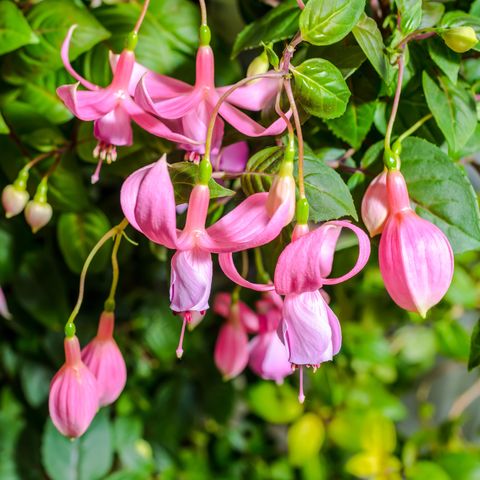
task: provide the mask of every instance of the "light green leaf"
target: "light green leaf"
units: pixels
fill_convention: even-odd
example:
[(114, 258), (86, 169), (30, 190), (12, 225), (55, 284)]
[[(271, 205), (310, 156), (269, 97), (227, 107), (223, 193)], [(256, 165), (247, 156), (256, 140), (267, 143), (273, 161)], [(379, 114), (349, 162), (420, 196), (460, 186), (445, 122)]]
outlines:
[(392, 76), (392, 68), (385, 53), (385, 49), (381, 33), (375, 21), (371, 18), (364, 14), (362, 14), (359, 21), (354, 27), (352, 31), (353, 35), (374, 68), (387, 85), (391, 82)]
[(22, 13), (12, 1), (0, 1), (0, 56), (6, 53), (28, 44), (38, 43), (38, 38), (31, 29), (28, 23)]
[(423, 72), (423, 89), (429, 109), (430, 109), (438, 126), (444, 135), (452, 152), (458, 152), (466, 143), (475, 131), (477, 121), (476, 106), (472, 94), (460, 85), (453, 85), (447, 77), (439, 76), (436, 82), (429, 76), (427, 72)]
[(232, 57), (237, 56), (241, 51), (258, 47), (265, 43), (275, 42), (287, 39), (293, 36), (298, 31), (298, 21), (300, 14), (300, 10), (297, 4), (294, 0), (288, 0), (272, 10), (262, 17), (249, 25), (242, 30), (237, 37), (233, 47)]
[(300, 31), (304, 40), (315, 45), (329, 45), (337, 42), (344, 38), (352, 29), (359, 19), (365, 7), (365, 0), (310, 0), (300, 15)]
[(7, 134), (10, 132), (9, 128), (4, 119), (2, 114), (0, 112), (0, 134)]
[(331, 119), (341, 116), (345, 111), (351, 93), (341, 73), (333, 64), (326, 60), (322, 59), (309, 59), (304, 62), (294, 69), (293, 73), (295, 81), (294, 86), (296, 95), (303, 108), (309, 113), (315, 116), (326, 119)]
[(407, 472), (406, 480), (423, 480), (427, 479), (436, 480), (451, 480), (451, 478), (440, 466), (435, 463), (428, 461), (419, 461), (412, 466)]
[(322, 420), (314, 413), (308, 412), (298, 419), (289, 427), (287, 439), (289, 462), (295, 466), (301, 466), (313, 457), (317, 456), (323, 444), (325, 436), (325, 429)]
[(456, 53), (448, 47), (446, 45), (441, 39), (435, 36), (428, 41), (428, 50), (432, 59), (454, 85), (457, 81), (460, 65), (460, 55)]
[(412, 32), (418, 28), (421, 23), (422, 19), (422, 0), (396, 0), (397, 6), (400, 13), (401, 23), (401, 29), (404, 35)]
[(435, 26), (441, 19), (445, 10), (445, 6), (441, 3), (433, 1), (428, 1), (424, 0), (422, 3), (422, 20), (419, 28), (430, 28)]
[(437, 225), (447, 236), (455, 253), (459, 253), (480, 248), (480, 214), (475, 193), (462, 167), (455, 165), (448, 156), (437, 147), (424, 140), (416, 138), (407, 138), (402, 145), (402, 170), (408, 185), (410, 196), (416, 206), (416, 213)]

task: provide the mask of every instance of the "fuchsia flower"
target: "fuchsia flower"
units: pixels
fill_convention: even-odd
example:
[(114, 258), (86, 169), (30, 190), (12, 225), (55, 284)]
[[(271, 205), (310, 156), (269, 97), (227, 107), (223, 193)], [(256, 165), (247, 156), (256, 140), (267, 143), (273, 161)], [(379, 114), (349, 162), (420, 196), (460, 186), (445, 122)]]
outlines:
[(197, 184), (192, 191), (190, 196), (185, 227), (182, 231), (176, 229), (176, 213), (173, 186), (169, 175), (165, 154), (160, 160), (131, 174), (123, 184), (121, 192), (121, 203), (123, 211), (131, 225), (151, 240), (168, 248), (177, 250), (172, 259), (170, 298), (172, 310), (182, 314), (184, 319), (180, 344), (177, 354), (181, 356), (182, 352), (181, 343), (185, 326), (190, 320), (192, 311), (203, 311), (209, 308), (208, 299), (210, 295), (212, 276), (212, 264), (211, 253), (233, 252), (251, 248), (267, 243), (275, 238), (286, 223), (290, 203), (294, 199), (289, 199), (270, 217), (266, 211), (267, 193), (259, 193), (250, 196), (232, 211), (207, 229), (205, 224), (210, 197), (208, 185)]
[(388, 292), (394, 301), (401, 307), (407, 310), (417, 312), (424, 317), (429, 309), (440, 301), (448, 289), (452, 280), (454, 264), (453, 253), (448, 239), (440, 229), (430, 222), (418, 216), (411, 208), (407, 187), (403, 176), (400, 171), (394, 170), (387, 173), (387, 184), (389, 215), (384, 227), (380, 242), (379, 253), (379, 259), (380, 269)]
[(259, 319), (259, 334), (250, 341), (249, 347), (250, 351), (249, 366), (254, 373), (267, 380), (273, 380), (278, 384), (282, 383), (284, 378), (292, 373), (292, 369), (287, 348), (281, 341), (277, 333), (277, 329), (282, 319), (283, 300), (275, 291), (265, 292), (263, 298), (256, 303), (257, 311)]
[(361, 208), (361, 213), (362, 219), (371, 237), (373, 237), (381, 233), (388, 216), (387, 187), (386, 188), (387, 176), (387, 172), (383, 171), (371, 182), (366, 191), (363, 198)]
[[(56, 92), (71, 112), (78, 118), (84, 121), (94, 121), (94, 134), (99, 143), (94, 151), (94, 157), (100, 159), (97, 169), (92, 177), (92, 183), (98, 181), (101, 164), (105, 159), (109, 163), (116, 160), (117, 155), (116, 146), (132, 145), (132, 131), (131, 124), (132, 120), (145, 130), (155, 135), (175, 142), (195, 144), (195, 140), (174, 132), (164, 124), (146, 112), (134, 101), (129, 92), (133, 91), (143, 67), (135, 67), (135, 55), (132, 50), (126, 49), (116, 58), (112, 60), (113, 74), (113, 81), (107, 88), (102, 88), (88, 81), (78, 74), (70, 64), (68, 55), (70, 43), (75, 25), (70, 28), (62, 46), (61, 55), (66, 69), (79, 83), (59, 87)], [(79, 84), (83, 85), (87, 90), (78, 91)]]
[[(347, 280), (359, 272), (367, 263), (370, 252), (370, 245), (367, 235), (359, 228), (346, 221), (332, 221), (324, 224), (312, 232), (301, 235), (305, 229), (300, 227), (294, 235), (295, 240), (286, 247), (279, 257), (275, 270), (274, 285), (253, 284), (242, 278), (236, 269), (231, 254), (223, 254), (219, 256), (220, 265), (227, 276), (239, 285), (261, 291), (275, 290), (279, 294), (285, 296), (279, 333), (281, 339), (288, 349), (290, 363), (294, 366), (304, 366), (317, 368), (320, 364), (331, 359), (339, 351), (341, 344), (341, 335), (340, 326), (337, 318), (324, 299), (319, 290), (323, 285), (333, 285)], [(338, 278), (327, 278), (331, 272), (336, 243), (342, 228), (348, 228), (356, 234), (359, 242), (359, 255), (356, 263), (350, 272)], [(301, 374), (301, 388), (299, 399), (303, 401), (303, 387)]]
[(223, 375), (225, 380), (231, 379), (239, 375), (245, 368), (248, 363), (249, 356), (249, 352), (247, 331), (258, 331), (258, 319), (254, 312), (245, 304), (240, 301), (232, 302), (231, 294), (225, 293), (220, 293), (216, 296), (213, 308), (216, 313), (224, 317), (226, 321), (221, 327), (216, 342), (214, 354), (214, 360), (217, 367)]
[(0, 286), (0, 315), (6, 319), (9, 320), (13, 317), (12, 316), (9, 310), (5, 295), (2, 288)]
[(64, 338), (65, 362), (50, 383), (49, 406), (50, 416), (56, 428), (64, 435), (71, 438), (79, 437), (87, 430), (99, 407), (99, 391), (96, 378), (82, 361), (79, 342), (77, 336)]
[[(213, 110), (221, 95), (231, 87), (216, 88), (214, 80), (214, 55), (210, 45), (201, 45), (198, 50), (196, 61), (196, 81), (194, 86), (153, 72), (147, 73), (137, 85), (135, 99), (140, 106), (147, 111), (171, 122), (188, 137), (195, 139), (196, 143), (179, 141), (181, 147), (190, 153), (189, 158), (196, 161), (205, 150), (206, 134)], [(281, 118), (266, 128), (254, 121), (236, 107), (254, 111), (260, 111), (271, 102), (279, 90), (281, 83), (279, 79), (266, 78), (236, 89), (222, 104), (219, 111), (220, 116), (242, 133), (251, 137), (278, 135), (284, 131), (286, 124)], [(215, 124), (212, 144), (211, 157), (213, 162), (219, 153), (223, 138), (224, 122), (218, 118)]]
[(111, 404), (118, 398), (126, 383), (126, 379), (127, 375), (125, 362), (121, 353), (113, 337), (114, 321), (114, 313), (104, 311), (101, 315), (96, 336), (91, 342), (84, 347), (81, 354), (83, 361), (93, 374), (97, 380), (100, 406), (105, 406)]

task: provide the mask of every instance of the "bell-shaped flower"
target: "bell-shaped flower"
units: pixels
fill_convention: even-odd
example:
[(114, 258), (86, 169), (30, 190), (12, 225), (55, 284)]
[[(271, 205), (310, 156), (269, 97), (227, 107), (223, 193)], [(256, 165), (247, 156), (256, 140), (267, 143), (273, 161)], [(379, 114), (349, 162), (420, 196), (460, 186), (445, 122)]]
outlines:
[[(209, 228), (205, 226), (210, 197), (208, 185), (196, 184), (190, 195), (185, 226), (182, 232), (176, 229), (176, 211), (174, 194), (165, 155), (160, 160), (137, 171), (130, 175), (123, 184), (121, 192), (121, 203), (123, 211), (132, 226), (141, 232), (152, 241), (168, 248), (177, 250), (172, 260), (170, 297), (172, 309), (183, 316), (182, 338), (186, 322), (190, 321), (192, 312), (207, 310), (211, 287), (212, 275), (211, 253), (233, 252), (247, 249), (267, 243), (274, 239), (288, 222), (289, 201), (282, 204), (271, 218), (266, 211), (267, 193), (259, 193), (250, 196), (233, 210)], [(183, 352), (179, 344), (178, 355)]]
[(59, 432), (68, 437), (73, 438), (79, 437), (86, 431), (93, 419), (99, 407), (99, 392), (96, 378), (86, 365), (82, 362), (79, 342), (77, 336), (65, 338), (64, 344), (65, 354), (65, 363), (52, 379), (49, 396), (49, 411), (52, 421)]
[(386, 289), (394, 301), (401, 307), (410, 311), (417, 312), (424, 317), (429, 309), (440, 301), (447, 291), (452, 280), (454, 265), (453, 252), (447, 237), (439, 228), (430, 222), (418, 216), (411, 208), (407, 187), (403, 176), (400, 171), (388, 171), (387, 180), (387, 186), (389, 210), (389, 216), (384, 226), (379, 248), (379, 265)]
[(125, 362), (116, 342), (113, 337), (114, 323), (114, 313), (105, 311), (101, 314), (96, 337), (82, 349), (82, 360), (94, 375), (97, 380), (100, 406), (105, 406), (114, 402), (120, 395), (126, 383), (127, 372)]
[(363, 197), (361, 207), (361, 213), (362, 219), (371, 237), (373, 237), (381, 233), (382, 231), (388, 215), (387, 188), (386, 184), (387, 172), (385, 171), (376, 176), (369, 185)]
[[(182, 149), (191, 152), (190, 159), (194, 160), (204, 153), (207, 131), (213, 110), (219, 99), (230, 87), (215, 88), (214, 75), (214, 55), (210, 45), (201, 45), (197, 51), (196, 64), (196, 80), (194, 86), (153, 72), (147, 73), (138, 84), (135, 95), (136, 102), (147, 111), (161, 118), (176, 122), (185, 136), (193, 138), (197, 143), (179, 142)], [(287, 126), (282, 118), (278, 119), (268, 127), (264, 127), (250, 118), (238, 108), (254, 111), (261, 110), (271, 103), (281, 85), (281, 79), (264, 78), (257, 82), (240, 87), (230, 94), (220, 107), (219, 113), (222, 118), (242, 133), (251, 137), (279, 135)], [(224, 123), (220, 118), (215, 121), (212, 144), (211, 157), (213, 160), (219, 153), (223, 139)]]
[[(257, 333), (259, 330), (259, 319), (257, 315), (251, 308), (239, 299), (236, 303), (238, 307), (238, 313), (241, 324), (248, 333)], [(215, 295), (215, 298), (213, 308), (214, 312), (226, 319), (229, 318), (232, 301), (232, 294), (225, 292), (220, 292)]]
[(6, 319), (9, 320), (13, 317), (12, 316), (9, 310), (5, 294), (4, 293), (2, 288), (0, 286), (0, 316), (1, 316)]
[(23, 211), (29, 199), (29, 193), (25, 189), (21, 189), (12, 184), (5, 187), (2, 192), (2, 203), (5, 213), (6, 218), (10, 218), (17, 215)]
[[(99, 158), (99, 164), (92, 178), (92, 183), (98, 181), (101, 164), (105, 160), (109, 163), (116, 160), (117, 155), (116, 146), (127, 146), (132, 144), (132, 131), (131, 124), (132, 120), (145, 130), (155, 135), (171, 141), (187, 143), (196, 141), (173, 131), (159, 120), (146, 112), (135, 102), (130, 94), (138, 81), (140, 68), (136, 68), (134, 51), (127, 48), (122, 51), (120, 55), (111, 62), (113, 67), (113, 78), (111, 84), (104, 88), (98, 86), (85, 79), (74, 70), (70, 63), (68, 53), (73, 32), (76, 26), (70, 28), (62, 46), (61, 55), (66, 70), (76, 79), (78, 83), (59, 87), (56, 92), (71, 112), (78, 118), (85, 121), (94, 121), (94, 134), (99, 142), (93, 153), (95, 158)], [(79, 83), (83, 85), (87, 90), (78, 90)]]

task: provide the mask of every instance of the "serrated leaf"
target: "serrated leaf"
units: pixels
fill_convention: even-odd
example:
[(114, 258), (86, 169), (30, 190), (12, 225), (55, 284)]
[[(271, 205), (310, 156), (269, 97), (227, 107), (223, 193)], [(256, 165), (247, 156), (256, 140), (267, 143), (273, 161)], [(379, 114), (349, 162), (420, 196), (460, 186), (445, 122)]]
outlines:
[(42, 463), (51, 480), (101, 480), (109, 471), (113, 462), (113, 449), (112, 434), (107, 409), (102, 409), (96, 416), (86, 433), (81, 437), (73, 441), (61, 435), (56, 429), (49, 418), (42, 437)]
[[(108, 219), (101, 210), (93, 210), (85, 213), (65, 213), (60, 216), (57, 227), (57, 232), (60, 249), (69, 268), (75, 273), (79, 274), (88, 255), (98, 241), (110, 228), (110, 223)], [(89, 271), (101, 271), (107, 265), (109, 249), (108, 244), (97, 253)]]
[(0, 1), (0, 56), (6, 53), (28, 44), (38, 43), (39, 40), (30, 27), (30, 26), (22, 13), (12, 1)]
[[(179, 162), (169, 165), (169, 169), (171, 180), (174, 187), (176, 204), (187, 203), (189, 198), (190, 193), (196, 183), (198, 176), (198, 166), (190, 162)], [(229, 189), (224, 187), (211, 178), (208, 185), (210, 190), (210, 197), (213, 198), (228, 197), (234, 195), (235, 191)]]
[(459, 253), (470, 250), (480, 249), (480, 214), (475, 193), (462, 167), (455, 165), (448, 156), (437, 147), (424, 140), (416, 138), (407, 138), (402, 145), (402, 172), (406, 179), (411, 199), (416, 203), (416, 213), (437, 225), (447, 236), (455, 253)]
[(385, 53), (385, 49), (381, 33), (375, 21), (363, 13), (359, 20), (352, 30), (353, 35), (374, 68), (387, 85), (391, 82), (392, 76), (392, 68)]
[(401, 23), (401, 29), (403, 34), (407, 34), (412, 32), (418, 28), (421, 23), (422, 19), (422, 0), (396, 0), (397, 6), (400, 13)]
[(468, 369), (471, 370), (476, 367), (480, 365), (480, 320), (477, 321), (472, 332), (470, 344), (470, 350), (468, 362)]
[(237, 56), (241, 51), (258, 47), (265, 43), (272, 43), (292, 37), (298, 31), (298, 20), (301, 12), (297, 3), (293, 0), (288, 0), (277, 7), (273, 9), (261, 18), (248, 25), (239, 33), (235, 41), (232, 52), (232, 57)]
[(326, 119), (331, 119), (341, 116), (345, 111), (351, 93), (341, 73), (333, 64), (326, 60), (322, 59), (309, 59), (304, 62), (294, 69), (293, 73), (295, 81), (294, 86), (295, 92), (298, 99), (303, 108), (309, 113), (315, 116)]
[(366, 59), (366, 56), (361, 48), (357, 45), (351, 45), (337, 44), (324, 47), (312, 46), (308, 49), (309, 57), (320, 57), (333, 63), (341, 72), (344, 79), (348, 78), (356, 71), (360, 68)]
[(359, 19), (365, 7), (365, 0), (310, 0), (300, 15), (300, 30), (304, 40), (315, 45), (329, 45), (337, 42), (344, 38), (352, 29)]
[(428, 41), (428, 50), (432, 59), (454, 85), (457, 81), (460, 65), (460, 55), (454, 52), (439, 38), (435, 36)]
[(472, 94), (460, 85), (454, 85), (447, 77), (441, 76), (437, 77), (438, 83), (429, 76), (427, 72), (423, 72), (423, 89), (429, 109), (430, 109), (438, 126), (444, 135), (452, 152), (457, 152), (464, 146), (475, 130), (477, 122), (476, 105)]

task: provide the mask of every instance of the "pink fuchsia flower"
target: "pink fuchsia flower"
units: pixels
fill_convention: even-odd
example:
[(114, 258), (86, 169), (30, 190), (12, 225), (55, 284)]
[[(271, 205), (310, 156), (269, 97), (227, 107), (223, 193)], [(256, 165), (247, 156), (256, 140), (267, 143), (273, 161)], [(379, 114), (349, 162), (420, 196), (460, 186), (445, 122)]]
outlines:
[(53, 378), (50, 386), (49, 403), (49, 410), (52, 421), (59, 432), (68, 437), (73, 438), (79, 437), (87, 430), (99, 407), (99, 397), (97, 381), (92, 373), (82, 361), (79, 342), (77, 336), (65, 338), (64, 344), (65, 352), (65, 363)]
[[(236, 303), (238, 307), (238, 313), (241, 324), (248, 333), (257, 333), (259, 330), (259, 319), (257, 315), (251, 308), (239, 299)], [(216, 294), (213, 309), (215, 313), (227, 319), (229, 317), (232, 303), (232, 294), (225, 292), (220, 292)]]
[(243, 141), (240, 141), (221, 148), (219, 155), (215, 158), (212, 158), (212, 163), (214, 170), (224, 171), (231, 173), (238, 173), (244, 171), (249, 157), (249, 150), (247, 142)]
[[(135, 98), (139, 105), (147, 111), (161, 118), (176, 122), (184, 135), (194, 139), (197, 143), (180, 142), (180, 147), (190, 153), (189, 158), (194, 160), (204, 153), (207, 131), (213, 110), (219, 99), (230, 87), (216, 88), (214, 78), (214, 55), (210, 45), (201, 45), (197, 51), (196, 66), (196, 81), (194, 86), (151, 72), (146, 74), (139, 83), (136, 90)], [(222, 118), (242, 133), (251, 137), (279, 135), (287, 126), (281, 118), (266, 128), (251, 119), (237, 107), (253, 111), (260, 111), (271, 102), (280, 88), (281, 80), (266, 78), (236, 89), (220, 107), (219, 113)], [(219, 154), (223, 138), (224, 122), (218, 118), (214, 128), (211, 155), (212, 160)]]
[(183, 231), (177, 230), (174, 194), (165, 155), (160, 160), (131, 174), (123, 184), (121, 192), (121, 203), (123, 211), (132, 226), (141, 232), (152, 241), (168, 248), (177, 250), (172, 260), (170, 296), (172, 310), (182, 314), (184, 321), (180, 342), (177, 353), (180, 357), (183, 351), (181, 345), (185, 324), (189, 322), (193, 311), (202, 312), (209, 308), (208, 299), (210, 295), (212, 276), (212, 264), (211, 253), (233, 252), (251, 248), (270, 242), (276, 237), (287, 222), (289, 203), (282, 204), (272, 217), (266, 211), (267, 193), (261, 193), (250, 196), (223, 218), (207, 229), (205, 225), (210, 197), (208, 185), (196, 184), (190, 196), (186, 222)]
[(0, 315), (6, 319), (9, 320), (13, 317), (12, 316), (9, 310), (5, 295), (2, 288), (0, 288)]
[(362, 219), (371, 237), (373, 237), (381, 233), (388, 215), (387, 188), (386, 184), (387, 180), (387, 172), (383, 171), (371, 182), (366, 191), (363, 198), (361, 208), (361, 213)]
[(379, 266), (388, 292), (397, 305), (409, 311), (417, 312), (424, 317), (429, 309), (440, 301), (448, 289), (452, 280), (454, 265), (453, 252), (447, 237), (439, 228), (430, 222), (418, 216), (411, 208), (407, 187), (403, 176), (400, 171), (388, 171), (387, 182), (389, 216), (385, 224), (380, 241), (379, 254)]
[[(135, 55), (132, 50), (126, 49), (116, 58), (112, 60), (113, 74), (112, 82), (107, 88), (102, 88), (86, 80), (75, 71), (69, 61), (68, 53), (73, 32), (76, 26), (70, 28), (62, 46), (61, 54), (65, 69), (79, 82), (75, 84), (62, 86), (57, 89), (57, 94), (63, 101), (68, 109), (78, 118), (84, 121), (94, 121), (94, 134), (99, 143), (94, 151), (94, 157), (100, 159), (97, 169), (92, 177), (92, 183), (98, 181), (101, 164), (105, 160), (109, 163), (116, 160), (117, 155), (116, 146), (127, 146), (132, 144), (132, 131), (131, 124), (132, 120), (145, 130), (157, 136), (176, 142), (194, 142), (196, 141), (174, 132), (164, 124), (137, 105), (130, 94), (138, 80), (141, 69), (135, 67)], [(87, 90), (78, 91), (79, 84), (83, 85)]]
[(113, 337), (114, 323), (114, 313), (104, 311), (101, 315), (96, 336), (90, 343), (85, 346), (81, 353), (82, 359), (85, 364), (94, 375), (97, 380), (100, 406), (105, 406), (114, 402), (120, 395), (126, 383), (127, 374), (125, 362), (121, 353)]

